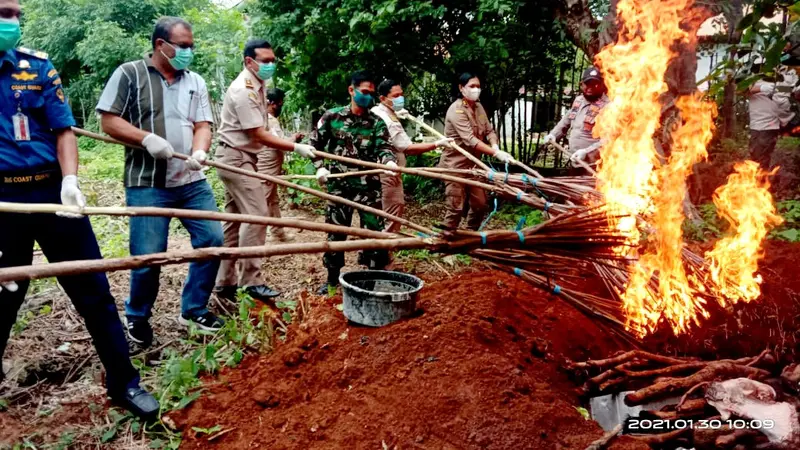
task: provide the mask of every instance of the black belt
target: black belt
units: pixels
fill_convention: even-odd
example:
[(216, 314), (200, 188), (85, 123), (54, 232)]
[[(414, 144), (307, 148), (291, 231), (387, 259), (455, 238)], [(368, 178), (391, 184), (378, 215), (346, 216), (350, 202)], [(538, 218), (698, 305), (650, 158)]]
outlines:
[(0, 172), (0, 186), (13, 187), (17, 186), (21, 187), (30, 185), (49, 184), (60, 182), (62, 177), (60, 168), (59, 167), (45, 169), (7, 172)]

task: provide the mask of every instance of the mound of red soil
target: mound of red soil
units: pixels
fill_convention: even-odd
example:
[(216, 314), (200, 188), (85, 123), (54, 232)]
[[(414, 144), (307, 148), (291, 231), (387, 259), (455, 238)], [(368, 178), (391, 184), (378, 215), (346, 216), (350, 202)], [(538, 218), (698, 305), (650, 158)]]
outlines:
[[(314, 307), (303, 323), (272, 354), (247, 360), (241, 368), (223, 373), (220, 380), (208, 386), (208, 394), (172, 418), (185, 432), (184, 447), (304, 449), (317, 448), (367, 449), (396, 448), (459, 449), (538, 449), (583, 448), (604, 433), (594, 422), (585, 420), (574, 407), (580, 405), (573, 382), (560, 367), (565, 359), (577, 360), (604, 357), (620, 349), (610, 336), (570, 306), (514, 277), (499, 272), (487, 271), (463, 274), (447, 281), (434, 283), (424, 289), (418, 306), (424, 311), (420, 316), (377, 329), (349, 325), (334, 305), (342, 300), (336, 297)], [(210, 428), (217, 425), (230, 432), (212, 441), (194, 435), (190, 427)], [(610, 449), (647, 449), (645, 445), (621, 437)]]

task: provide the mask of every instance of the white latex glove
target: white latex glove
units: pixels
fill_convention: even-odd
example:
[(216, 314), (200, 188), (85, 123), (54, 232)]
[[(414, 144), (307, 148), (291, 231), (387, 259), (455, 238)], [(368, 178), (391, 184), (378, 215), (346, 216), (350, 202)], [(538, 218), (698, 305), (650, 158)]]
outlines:
[(397, 111), (395, 112), (396, 116), (401, 119), (405, 120), (409, 118), (410, 113), (405, 109), (401, 109), (403, 110)]
[(191, 170), (196, 171), (201, 171), (204, 167), (203, 163), (207, 160), (207, 153), (203, 150), (197, 150), (192, 153), (190, 158), (185, 162), (187, 167)]
[(307, 158), (311, 159), (315, 158), (314, 152), (315, 148), (311, 145), (296, 143), (294, 146), (294, 151), (301, 156)]
[(494, 152), (499, 152), (500, 150), (499, 146), (497, 145), (499, 144), (493, 144), (492, 143), (491, 148), (496, 151)]
[(434, 142), (434, 144), (438, 147), (449, 147), (454, 142), (454, 138), (443, 138)]
[(324, 168), (319, 168), (316, 173), (316, 177), (319, 183), (326, 183), (331, 173), (326, 169)]
[(508, 153), (500, 150), (497, 150), (494, 156), (498, 160), (503, 163), (510, 164), (515, 162), (514, 158)]
[(592, 151), (588, 148), (583, 148), (585, 149), (580, 149), (576, 151), (570, 156), (570, 160), (574, 162), (580, 161), (584, 161), (589, 153)]
[(759, 83), (757, 87), (758, 87), (760, 93), (767, 95), (773, 94), (775, 91), (775, 85), (771, 83)]
[[(398, 165), (393, 161), (391, 161), (387, 163), (386, 162), (386, 166), (391, 168), (394, 169), (398, 168)], [(394, 172), (389, 170), (385, 170), (383, 171), (386, 175), (393, 176), (397, 176), (400, 175), (396, 172)]]
[[(10, 292), (15, 292), (18, 290), (18, 286), (15, 282), (11, 281), (12, 282), (6, 282), (0, 283), (0, 291), (1, 293), (4, 289)], [(2, 256), (2, 251), (0, 251), (0, 259)]]
[[(60, 196), (63, 205), (68, 206), (78, 206), (80, 209), (86, 206), (85, 198), (78, 186), (78, 181), (76, 175), (68, 175), (63, 178)], [(83, 218), (82, 214), (63, 212), (56, 212), (58, 216), (69, 218)]]
[(547, 134), (544, 139), (543, 143), (545, 144), (549, 144), (555, 142), (556, 140), (555, 136), (551, 134)]
[(151, 133), (144, 138), (141, 143), (152, 157), (156, 159), (171, 159), (174, 153), (174, 149), (168, 141), (161, 137)]

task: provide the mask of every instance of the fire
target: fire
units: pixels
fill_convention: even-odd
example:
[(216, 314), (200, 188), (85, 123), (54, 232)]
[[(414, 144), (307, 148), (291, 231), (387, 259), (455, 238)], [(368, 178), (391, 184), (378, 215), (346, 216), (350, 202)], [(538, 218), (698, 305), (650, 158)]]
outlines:
[[(707, 316), (705, 282), (688, 273), (682, 257), (683, 243), (684, 201), (687, 197), (687, 179), (694, 165), (708, 158), (706, 148), (714, 132), (715, 105), (702, 99), (699, 94), (684, 96), (676, 100), (682, 123), (672, 132), (671, 153), (667, 156), (662, 154), (653, 137), (660, 124), (662, 97), (668, 90), (664, 75), (670, 62), (675, 56), (675, 43), (696, 39), (696, 31), (686, 31), (679, 26), (692, 0), (619, 0), (617, 12), (622, 25), (616, 44), (606, 47), (597, 55), (596, 62), (604, 73), (611, 103), (601, 110), (594, 133), (605, 140), (598, 175), (598, 189), (604, 194), (609, 212), (615, 216), (626, 215), (626, 219), (617, 222), (617, 227), (628, 234), (636, 249), (629, 257), (634, 260), (625, 291), (620, 293), (627, 328), (640, 336), (653, 332), (661, 320), (666, 320), (676, 334), (684, 332), (702, 316)], [(715, 295), (732, 295), (734, 299), (753, 299), (759, 294), (753, 288), (756, 259), (741, 258), (741, 252), (748, 251), (756, 255), (774, 207), (770, 198), (759, 195), (746, 204), (738, 199), (739, 183), (752, 190), (757, 182), (740, 172), (739, 178), (732, 177), (730, 187), (721, 189), (718, 198), (728, 202), (725, 211), (737, 231), (735, 236), (719, 243), (721, 249), (713, 251)], [(643, 218), (650, 225), (637, 230), (637, 218)]]
[(713, 199), (718, 215), (726, 220), (729, 224), (732, 234), (717, 241), (713, 249), (704, 254), (709, 264), (711, 279), (723, 297), (728, 299), (734, 304), (739, 301), (749, 302), (759, 297), (761, 278), (757, 273), (758, 261), (763, 257), (761, 243), (771, 228), (782, 223), (783, 219), (777, 214), (769, 188), (768, 173), (760, 170), (758, 164), (752, 161), (745, 161), (735, 166), (735, 172), (729, 176), (727, 184), (716, 190)]

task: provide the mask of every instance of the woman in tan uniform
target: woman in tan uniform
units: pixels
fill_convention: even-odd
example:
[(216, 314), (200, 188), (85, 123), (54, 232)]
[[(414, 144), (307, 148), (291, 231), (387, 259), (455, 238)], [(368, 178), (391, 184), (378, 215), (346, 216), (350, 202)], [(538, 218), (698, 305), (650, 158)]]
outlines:
[[(444, 130), (447, 137), (455, 139), (455, 144), (479, 158), (484, 154), (491, 155), (503, 163), (511, 163), (515, 162), (511, 155), (499, 149), (497, 136), (489, 120), (485, 110), (479, 101), (481, 92), (481, 83), (477, 75), (467, 72), (459, 76), (459, 89), (462, 97), (454, 102), (447, 111)], [(483, 221), (487, 208), (487, 196), (483, 189), (467, 186), (457, 183), (446, 183), (446, 214), (442, 227), (448, 230), (458, 229), (467, 203), (469, 208), (467, 223), (468, 229), (477, 230)], [(455, 169), (473, 169), (476, 165), (456, 149), (448, 147), (443, 152), (439, 167)]]

